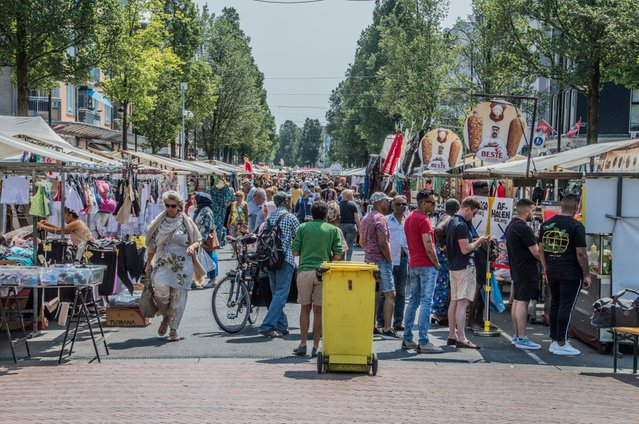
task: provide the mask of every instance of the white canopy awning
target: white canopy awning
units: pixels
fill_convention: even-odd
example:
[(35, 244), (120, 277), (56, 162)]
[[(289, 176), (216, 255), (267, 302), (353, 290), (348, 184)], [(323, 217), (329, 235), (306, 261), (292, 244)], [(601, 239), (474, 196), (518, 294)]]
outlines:
[[(591, 158), (595, 158), (603, 154), (611, 151), (639, 146), (639, 140), (626, 140), (614, 142), (593, 144), (551, 155), (532, 158), (530, 166), (530, 176), (535, 177), (541, 177), (545, 174), (552, 174), (567, 173), (572, 169), (589, 162)], [(464, 178), (502, 177), (513, 178), (526, 176), (527, 159), (523, 159), (518, 161), (502, 163), (503, 164), (493, 164), (464, 171)]]
[[(48, 150), (56, 150), (81, 159), (83, 161), (87, 161), (118, 166), (122, 165), (119, 162), (108, 159), (85, 150), (73, 146), (53, 131), (41, 117), (26, 117), (0, 116), (0, 135), (11, 138), (18, 139)], [(12, 148), (3, 146), (0, 149), (0, 159), (7, 159), (23, 152), (17, 152)]]
[(27, 152), (61, 162), (70, 163), (93, 164), (91, 161), (77, 157), (58, 151), (39, 146), (16, 138), (0, 135), (0, 158), (7, 158), (22, 154), (23, 152)]

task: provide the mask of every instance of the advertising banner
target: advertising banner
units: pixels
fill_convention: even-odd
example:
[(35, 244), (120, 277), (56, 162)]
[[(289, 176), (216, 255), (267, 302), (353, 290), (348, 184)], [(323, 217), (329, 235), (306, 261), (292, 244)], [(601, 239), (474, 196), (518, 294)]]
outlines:
[(456, 166), (461, 156), (462, 150), (462, 144), (459, 136), (450, 130), (441, 128), (434, 129), (425, 134), (421, 142), (422, 162), (425, 170), (442, 171), (447, 171)]
[(474, 227), (480, 236), (489, 234), (498, 240), (505, 239), (505, 229), (513, 217), (513, 213), (514, 203), (513, 199), (505, 198), (486, 197), (476, 196), (475, 198), (479, 201), (482, 207), (472, 221)]
[(516, 155), (525, 139), (526, 123), (519, 110), (513, 105), (507, 102), (496, 101), (482, 103), (476, 106), (466, 120), (464, 127), (464, 138), (469, 151), (474, 154), (477, 159), (487, 162), (504, 162)]

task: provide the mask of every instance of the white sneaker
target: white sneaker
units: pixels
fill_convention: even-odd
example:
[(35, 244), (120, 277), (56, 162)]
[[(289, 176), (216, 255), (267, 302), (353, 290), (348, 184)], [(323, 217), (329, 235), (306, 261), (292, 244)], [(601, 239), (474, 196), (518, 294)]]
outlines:
[(548, 349), (549, 352), (552, 353), (553, 353), (558, 346), (559, 346), (557, 342), (555, 341), (553, 341), (550, 345)]
[(555, 355), (562, 356), (576, 356), (581, 354), (581, 352), (577, 349), (573, 347), (567, 342), (562, 346), (558, 345), (554, 350), (552, 353)]

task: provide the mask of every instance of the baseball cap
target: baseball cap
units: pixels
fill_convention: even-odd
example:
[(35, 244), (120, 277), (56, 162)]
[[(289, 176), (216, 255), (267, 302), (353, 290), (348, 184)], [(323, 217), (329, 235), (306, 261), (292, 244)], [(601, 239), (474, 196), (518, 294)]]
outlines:
[(278, 206), (282, 204), (285, 200), (292, 197), (292, 195), (282, 191), (278, 191), (273, 197), (273, 202)]
[(381, 192), (375, 192), (370, 198), (370, 202), (373, 204), (377, 203), (384, 200), (392, 201), (392, 198), (386, 195), (385, 193)]

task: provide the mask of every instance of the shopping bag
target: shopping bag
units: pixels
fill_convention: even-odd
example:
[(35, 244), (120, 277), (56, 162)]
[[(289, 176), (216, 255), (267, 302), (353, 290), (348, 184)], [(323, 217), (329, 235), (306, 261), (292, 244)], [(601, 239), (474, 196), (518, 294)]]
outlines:
[[(499, 286), (495, 277), (494, 273), (491, 273), (491, 286), (490, 305), (491, 311), (499, 313), (503, 313), (506, 309)], [(482, 297), (485, 304), (485, 289), (486, 288), (482, 287)]]
[(215, 270), (216, 266), (214, 261), (208, 252), (203, 248), (202, 249), (198, 249), (198, 257), (199, 261), (203, 268), (207, 273)]
[(220, 248), (220, 244), (215, 230), (213, 230), (202, 244), (202, 248), (207, 252), (211, 252), (215, 250)]
[(145, 285), (142, 293), (139, 300), (139, 307), (141, 312), (144, 317), (149, 318), (153, 318), (157, 313), (158, 309), (155, 303), (154, 299), (154, 295), (151, 281), (147, 281)]

